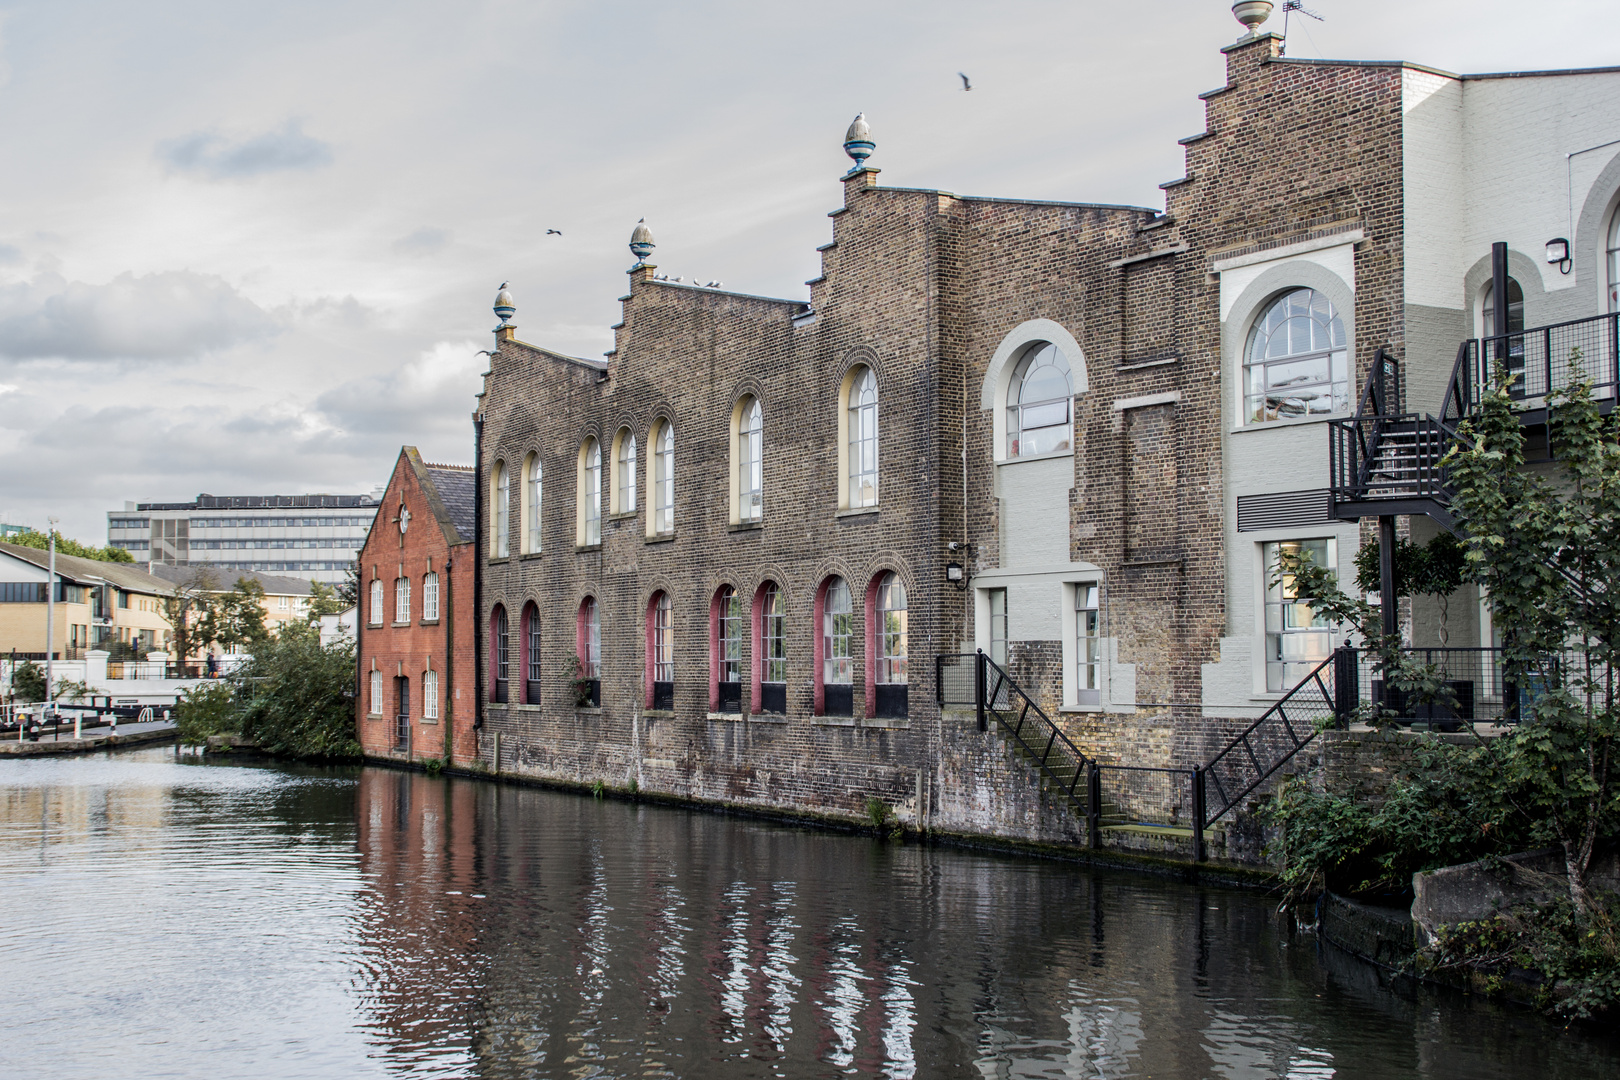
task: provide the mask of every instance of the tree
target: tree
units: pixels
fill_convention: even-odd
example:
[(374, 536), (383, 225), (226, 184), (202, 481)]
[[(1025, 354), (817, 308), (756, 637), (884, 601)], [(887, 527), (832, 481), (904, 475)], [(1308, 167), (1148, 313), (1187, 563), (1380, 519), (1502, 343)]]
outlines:
[(31, 661), (25, 660), (16, 664), (11, 673), (11, 697), (14, 702), (27, 703), (44, 701), (46, 697), (46, 678), (44, 670)]
[(172, 639), (177, 658), (182, 664), (218, 638), (219, 618), (215, 579), (207, 568), (197, 567), (162, 599), (165, 617), (171, 627)]
[[(1448, 599), (1463, 584), (1466, 559), (1464, 546), (1451, 533), (1443, 532), (1421, 547), (1403, 538), (1397, 542), (1394, 563), (1394, 585), (1396, 597), (1426, 595), (1435, 598), (1440, 608), (1439, 636), (1441, 647), (1448, 644)], [(1380, 551), (1376, 545), (1365, 545), (1358, 551), (1355, 562), (1358, 586), (1364, 593), (1380, 591), (1381, 586)]]
[[(1620, 797), (1609, 770), (1620, 719), (1620, 691), (1614, 666), (1620, 657), (1620, 511), (1620, 412), (1602, 416), (1587, 382), (1549, 395), (1548, 439), (1560, 473), (1553, 479), (1525, 469), (1525, 436), (1510, 393), (1512, 379), (1503, 374), (1474, 417), (1459, 425), (1460, 439), (1441, 464), (1449, 468), (1453, 510), (1466, 533), (1467, 576), (1486, 590), (1503, 643), (1504, 680), (1534, 696), (1534, 712), (1506, 739), (1501, 778), (1518, 811), (1530, 821), (1532, 840), (1557, 845), (1564, 853), (1572, 902), (1584, 917), (1594, 909), (1585, 878), (1596, 842), (1620, 826)], [(1580, 370), (1578, 349), (1570, 360)]]
[(50, 533), (30, 532), (6, 537), (5, 543), (42, 550), (49, 550), (51, 534), (56, 537), (56, 551), (61, 554), (106, 562), (131, 563), (135, 561), (128, 551), (113, 547), (95, 547), (64, 537), (58, 532)]
[(243, 577), (238, 579), (231, 591), (220, 595), (215, 599), (216, 611), (216, 641), (226, 648), (240, 646), (250, 651), (269, 637), (265, 624), (264, 588), (257, 580)]
[(288, 622), (229, 678), (235, 689), (241, 734), (255, 741), (265, 752), (306, 758), (343, 759), (359, 757), (361, 749), (355, 739), (353, 702), (355, 647), (347, 638), (323, 648), (318, 629), (306, 622)]
[(337, 596), (343, 603), (343, 609), (349, 607), (359, 607), (361, 592), (359, 565), (357, 561), (350, 563), (345, 570), (344, 578), (337, 588)]
[(339, 614), (349, 606), (344, 600), (341, 594), (342, 585), (337, 590), (319, 581), (312, 581), (309, 605), (309, 622), (318, 622), (322, 616)]

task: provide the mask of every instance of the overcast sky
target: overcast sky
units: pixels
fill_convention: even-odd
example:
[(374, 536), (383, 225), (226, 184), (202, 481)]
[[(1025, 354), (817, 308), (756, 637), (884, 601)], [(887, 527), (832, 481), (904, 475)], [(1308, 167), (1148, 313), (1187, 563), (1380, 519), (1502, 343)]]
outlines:
[[(806, 299), (840, 194), (843, 131), (857, 110), (869, 115), (884, 183), (978, 194), (1163, 206), (1158, 184), (1182, 175), (1179, 138), (1202, 130), (1200, 93), (1223, 83), (1222, 47), (1240, 33), (1225, 0), (819, 0), (643, 0), (152, 2), (0, 0), (0, 521), (40, 526), (54, 513), (70, 536), (105, 543), (105, 513), (129, 500), (187, 500), (198, 494), (361, 492), (385, 481), (400, 444), (415, 443), (431, 461), (470, 462), (470, 421), (499, 282), (511, 280), (522, 339), (587, 357), (610, 349), (632, 225), (644, 215), (656, 235), (660, 270), (755, 293)], [(1620, 18), (1613, 0), (1307, 0), (1327, 21), (1293, 18), (1291, 56), (1406, 60), (1464, 73), (1620, 64)]]

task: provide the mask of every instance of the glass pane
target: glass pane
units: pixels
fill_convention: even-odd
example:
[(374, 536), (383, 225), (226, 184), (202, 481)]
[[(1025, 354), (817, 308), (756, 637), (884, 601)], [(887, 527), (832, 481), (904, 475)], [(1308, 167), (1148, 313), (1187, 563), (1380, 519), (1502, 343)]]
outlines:
[(1057, 401), (1039, 405), (1021, 407), (1020, 429), (1024, 430), (1068, 424), (1070, 418), (1069, 411), (1070, 401), (1066, 398)]
[(1067, 371), (1053, 366), (1038, 366), (1031, 369), (1020, 386), (1019, 399), (1021, 403), (1041, 402), (1070, 397), (1070, 385)]

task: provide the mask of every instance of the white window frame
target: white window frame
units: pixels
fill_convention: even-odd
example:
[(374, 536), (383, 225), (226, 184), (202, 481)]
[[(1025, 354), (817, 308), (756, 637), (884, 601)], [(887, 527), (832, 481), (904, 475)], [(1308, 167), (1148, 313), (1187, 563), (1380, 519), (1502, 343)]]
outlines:
[[(844, 577), (836, 576), (828, 583), (823, 596), (823, 626), (817, 629), (822, 635), (822, 685), (853, 685), (855, 644), (861, 639), (854, 622), (853, 605), (853, 591)], [(835, 612), (831, 603), (838, 586), (842, 587), (843, 609)], [(843, 642), (843, 654), (839, 654), (835, 648), (835, 642)], [(838, 621), (841, 617), (844, 621), (841, 628)]]
[(384, 621), (384, 586), (380, 578), (373, 578), (370, 584), (370, 599), (368, 624), (374, 626), (382, 626)]
[(667, 420), (660, 420), (653, 430), (649, 443), (653, 446), (652, 475), (652, 497), (648, 504), (647, 535), (652, 538), (672, 535), (675, 528), (675, 468), (672, 424)]
[(411, 619), (411, 591), (410, 578), (403, 575), (395, 579), (395, 624), (408, 623)]
[(1299, 635), (1325, 633), (1328, 637), (1328, 648), (1320, 658), (1292, 661), (1278, 660), (1280, 688), (1273, 688), (1271, 676), (1272, 664), (1270, 609), (1273, 603), (1270, 584), (1271, 570), (1268, 554), (1268, 548), (1289, 543), (1322, 542), (1326, 544), (1326, 564), (1333, 573), (1340, 574), (1339, 537), (1332, 534), (1317, 533), (1313, 535), (1296, 535), (1257, 540), (1255, 546), (1259, 571), (1257, 579), (1257, 638), (1260, 644), (1259, 692), (1267, 696), (1285, 695), (1299, 681), (1298, 677), (1290, 679), (1286, 665), (1290, 663), (1301, 665), (1293, 674), (1302, 678), (1304, 671), (1322, 662), (1343, 639), (1343, 627), (1308, 628), (1298, 631)]
[(782, 591), (779, 585), (773, 581), (768, 581), (763, 588), (760, 603), (760, 683), (785, 684), (787, 677), (785, 616)]
[(542, 522), (543, 468), (538, 453), (534, 451), (525, 460), (523, 494), (521, 513), (524, 523), (524, 553), (537, 554), (543, 550)]
[[(1007, 461), (1019, 458), (1073, 452), (1074, 408), (1074, 368), (1057, 342), (1037, 341), (1026, 346), (1013, 370), (1006, 397), (1005, 440)], [(1025, 430), (1023, 419), (1026, 411), (1038, 408), (1048, 408), (1061, 403), (1064, 407), (1068, 436), (1063, 445), (1047, 450), (1022, 450), (1018, 448)], [(1066, 395), (1029, 402), (1020, 401), (1024, 383), (1032, 370), (1042, 366), (1061, 366), (1068, 390)], [(1050, 349), (1057, 363), (1048, 365), (1042, 357)], [(1056, 424), (1044, 424), (1032, 430), (1042, 431), (1060, 426)]]
[[(875, 370), (870, 364), (860, 363), (851, 367), (841, 384), (838, 399), (839, 469), (840, 509), (860, 509), (880, 506), (880, 483), (881, 479), (879, 389)], [(869, 400), (861, 400), (869, 384)]]
[(629, 428), (621, 428), (615, 439), (612, 502), (614, 512), (622, 514), (634, 513), (637, 507), (637, 468), (638, 448), (636, 436)]
[(426, 621), (435, 621), (439, 619), (439, 577), (436, 572), (430, 571), (424, 575), (423, 584), (423, 611), (422, 618)]
[(423, 720), (435, 720), (439, 718), (438, 690), (438, 672), (432, 669), (428, 669), (423, 674), (422, 686), (423, 706)]
[(594, 436), (588, 436), (580, 447), (578, 478), (578, 527), (576, 543), (583, 548), (601, 544), (602, 514), (601, 494), (602, 468), (600, 441)]
[(758, 398), (750, 394), (741, 397), (734, 408), (732, 421), (733, 457), (731, 492), (732, 514), (732, 524), (749, 524), (761, 522), (762, 516), (763, 467), (762, 462), (762, 407)]
[(876, 668), (873, 679), (875, 684), (892, 685), (906, 685), (909, 681), (909, 607), (908, 596), (903, 581), (897, 573), (889, 570), (881, 578), (875, 591), (876, 609), (873, 625)]
[[(1325, 291), (1306, 285), (1298, 285), (1284, 290), (1270, 298), (1256, 311), (1243, 338), (1239, 360), (1239, 381), (1240, 417), (1244, 427), (1257, 427), (1273, 423), (1302, 420), (1322, 419), (1349, 411), (1354, 378), (1351, 336), (1343, 313)], [(1305, 414), (1298, 416), (1278, 415), (1256, 419), (1253, 412), (1251, 387), (1252, 371), (1279, 364), (1303, 362), (1315, 358), (1325, 358), (1328, 365), (1329, 382), (1312, 386), (1326, 385), (1331, 407), (1326, 411), (1313, 411), (1307, 404)], [(1263, 324), (1277, 308), (1303, 292), (1309, 292), (1326, 303), (1331, 316), (1330, 326), (1337, 324), (1340, 338), (1338, 345), (1330, 342), (1326, 348), (1315, 348), (1278, 357), (1264, 357), (1251, 362), (1251, 354)]]
[(492, 558), (505, 558), (510, 556), (510, 481), (509, 472), (504, 461), (498, 461), (495, 466), (495, 473), (492, 479), (494, 496), (493, 501)]
[(374, 669), (370, 672), (370, 715), (382, 715), (383, 677), (380, 670)]
[(583, 631), (580, 635), (580, 674), (582, 678), (593, 679), (600, 679), (601, 644), (600, 604), (596, 596), (588, 596), (581, 601), (580, 623)]
[(673, 636), (671, 613), (672, 605), (668, 591), (660, 591), (653, 602), (652, 655), (653, 682), (674, 683)]

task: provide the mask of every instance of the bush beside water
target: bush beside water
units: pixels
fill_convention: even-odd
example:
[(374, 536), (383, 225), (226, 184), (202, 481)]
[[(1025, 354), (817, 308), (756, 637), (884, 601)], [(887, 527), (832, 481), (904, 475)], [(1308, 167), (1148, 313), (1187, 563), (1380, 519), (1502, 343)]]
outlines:
[(352, 642), (343, 641), (323, 648), (317, 628), (309, 624), (289, 623), (275, 637), (258, 644), (251, 659), (227, 678), (189, 690), (178, 705), (177, 724), (181, 742), (201, 744), (211, 735), (235, 735), (251, 741), (267, 753), (292, 757), (331, 760), (357, 759), (362, 752), (354, 736), (353, 688), (355, 655)]

